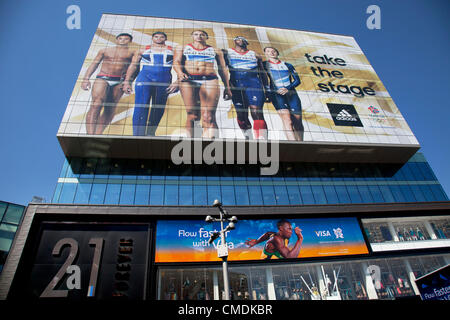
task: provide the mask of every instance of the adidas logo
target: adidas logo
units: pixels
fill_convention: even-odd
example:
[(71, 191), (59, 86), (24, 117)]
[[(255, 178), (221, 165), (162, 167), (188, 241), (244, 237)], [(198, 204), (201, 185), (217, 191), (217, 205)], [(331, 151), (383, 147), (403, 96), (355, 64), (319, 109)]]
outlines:
[(337, 114), (336, 119), (336, 120), (351, 121), (356, 121), (358, 120), (347, 111), (348, 110), (343, 109)]

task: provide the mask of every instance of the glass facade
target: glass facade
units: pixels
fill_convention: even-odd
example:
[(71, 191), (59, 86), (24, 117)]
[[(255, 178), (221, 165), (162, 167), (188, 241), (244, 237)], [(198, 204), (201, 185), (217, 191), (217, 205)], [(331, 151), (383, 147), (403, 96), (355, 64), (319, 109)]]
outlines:
[(15, 234), (20, 223), (24, 212), (25, 207), (20, 205), (0, 201), (0, 273), (3, 269), (3, 267), (12, 244)]
[[(330, 262), (259, 265), (229, 265), (230, 291), (231, 300), (367, 300), (371, 299), (390, 300), (417, 295), (419, 291), (415, 287), (415, 279), (446, 265), (450, 262), (450, 255), (439, 255), (415, 256), (388, 258)], [(157, 299), (164, 300), (220, 300), (224, 299), (222, 269), (216, 266), (204, 267), (184, 267), (158, 267), (158, 278)], [(379, 267), (380, 275), (379, 280), (373, 280), (369, 273), (370, 267)]]
[(280, 163), (280, 170), (276, 176), (260, 176), (259, 167), (252, 165), (219, 166), (197, 165), (175, 165), (169, 160), (142, 160), (69, 158), (65, 160), (52, 201), (54, 203), (79, 204), (174, 205), (210, 205), (216, 199), (220, 199), (224, 205), (286, 205), (375, 203), (444, 201), (449, 199), (422, 154), (418, 153), (403, 165), (385, 164), (314, 163)]

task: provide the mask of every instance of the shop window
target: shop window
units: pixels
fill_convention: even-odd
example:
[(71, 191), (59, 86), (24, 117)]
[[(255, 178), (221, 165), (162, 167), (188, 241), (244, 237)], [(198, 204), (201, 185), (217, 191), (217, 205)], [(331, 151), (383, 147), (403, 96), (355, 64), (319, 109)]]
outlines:
[(370, 243), (379, 243), (384, 242), (393, 241), (392, 235), (391, 234), (387, 223), (364, 223), (364, 229), (368, 238)]
[(205, 268), (199, 269), (186, 269), (173, 269), (161, 270), (159, 276), (161, 280), (161, 285), (159, 295), (159, 300), (212, 300), (213, 286), (212, 278), (214, 270), (209, 270)]
[(393, 223), (394, 228), (398, 238), (399, 238), (399, 241), (411, 241), (426, 240), (430, 240), (431, 238), (424, 227), (423, 223), (417, 222), (403, 222), (401, 223)]
[(380, 267), (381, 273), (381, 280), (378, 287), (376, 287), (377, 294), (379, 299), (386, 300), (393, 300), (397, 298), (414, 295), (410, 281), (407, 273), (405, 264), (405, 260), (401, 259), (392, 259), (388, 260), (375, 260), (370, 263)]
[(437, 220), (434, 220), (430, 221), (431, 226), (438, 239), (449, 239), (450, 237), (450, 219), (441, 219)]

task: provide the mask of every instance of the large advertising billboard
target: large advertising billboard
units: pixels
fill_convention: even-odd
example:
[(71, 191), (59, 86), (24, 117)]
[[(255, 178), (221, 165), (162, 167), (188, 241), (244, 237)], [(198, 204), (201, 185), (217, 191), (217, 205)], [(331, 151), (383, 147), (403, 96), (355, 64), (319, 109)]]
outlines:
[(450, 265), (441, 268), (423, 276), (419, 278), (415, 281), (420, 293), (421, 299), (426, 301), (431, 300), (450, 300)]
[[(356, 218), (321, 218), (319, 219), (277, 219), (243, 220), (236, 223), (236, 229), (227, 232), (226, 237), (229, 261), (236, 261), (270, 259), (299, 258), (321, 257), (365, 254), (369, 253)], [(194, 262), (217, 261), (221, 260), (218, 256), (218, 242), (208, 243), (210, 236), (221, 228), (218, 223), (207, 223), (203, 221), (185, 220), (159, 220), (157, 224), (156, 239), (155, 262)]]
[(282, 142), (351, 145), (359, 144), (372, 145), (418, 147), (419, 144), (396, 105), (353, 37), (348, 36), (265, 27), (214, 22), (135, 16), (104, 14), (95, 33), (58, 131), (58, 137), (96, 137), (155, 140), (168, 140), (176, 138), (227, 139), (238, 141), (277, 141)]

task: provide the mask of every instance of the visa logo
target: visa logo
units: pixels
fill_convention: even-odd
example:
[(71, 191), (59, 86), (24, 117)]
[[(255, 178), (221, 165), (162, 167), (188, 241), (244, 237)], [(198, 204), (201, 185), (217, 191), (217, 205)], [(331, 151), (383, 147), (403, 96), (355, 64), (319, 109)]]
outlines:
[[(317, 230), (319, 231), (314, 231), (317, 237), (331, 237), (332, 235), (330, 231), (328, 230)], [(334, 229), (333, 227), (333, 232), (337, 240), (338, 239), (344, 239), (343, 229), (339, 228)]]
[(330, 231), (326, 230), (321, 230), (323, 231), (315, 231), (316, 235), (319, 237), (327, 237), (331, 236), (331, 235)]

